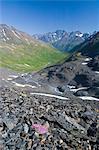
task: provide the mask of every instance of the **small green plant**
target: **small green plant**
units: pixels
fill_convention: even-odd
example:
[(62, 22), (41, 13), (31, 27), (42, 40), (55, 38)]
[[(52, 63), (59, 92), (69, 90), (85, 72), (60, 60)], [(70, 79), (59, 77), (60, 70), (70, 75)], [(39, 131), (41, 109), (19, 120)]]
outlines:
[(16, 47), (13, 51), (10, 46), (9, 50), (6, 45), (2, 47), (4, 48), (0, 48), (0, 65), (1, 67), (5, 67), (21, 72), (26, 72), (37, 71), (43, 68), (54, 64), (58, 62), (59, 61), (63, 60), (64, 58), (68, 56), (67, 53), (63, 53), (57, 50), (52, 47), (47, 45), (48, 46), (39, 46), (39, 45), (34, 47), (31, 45), (24, 45)]

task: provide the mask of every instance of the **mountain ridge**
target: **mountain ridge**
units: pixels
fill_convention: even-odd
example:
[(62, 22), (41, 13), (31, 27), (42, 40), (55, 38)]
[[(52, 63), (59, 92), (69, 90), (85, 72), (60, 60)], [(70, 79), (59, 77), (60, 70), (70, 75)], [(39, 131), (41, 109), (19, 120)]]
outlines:
[(79, 31), (67, 32), (64, 30), (57, 30), (54, 32), (50, 32), (43, 34), (37, 35), (37, 34), (32, 36), (36, 39), (38, 39), (47, 43), (49, 43), (53, 45), (54, 47), (62, 51), (69, 51), (73, 48), (81, 43), (82, 43), (91, 35), (87, 33), (83, 33)]
[[(91, 37), (84, 42), (80, 45), (71, 53), (72, 55), (67, 60), (65, 57), (64, 61), (58, 64), (44, 68), (37, 72), (25, 73), (17, 73), (5, 68), (1, 68), (0, 77), (1, 81), (0, 84), (1, 106), (0, 104), (1, 116), (0, 121), (1, 141), (0, 141), (2, 148), (9, 149), (36, 149), (40, 150), (45, 149), (49, 150), (53, 148), (57, 150), (62, 149), (74, 150), (75, 149), (79, 150), (88, 149), (98, 149), (98, 132), (99, 128), (98, 123), (98, 114), (99, 110), (98, 106), (99, 102), (99, 57), (98, 53), (96, 53), (90, 57), (90, 52), (99, 51), (99, 33)], [(42, 53), (43, 58), (39, 62), (36, 56), (31, 54), (33, 48), (33, 44), (30, 49), (29, 44), (23, 51), (26, 52), (25, 58), (29, 56), (37, 59), (35, 64), (40, 63), (44, 60), (44, 56), (49, 55), (49, 53)], [(23, 60), (23, 57), (20, 52), (25, 55), (18, 46), (18, 49), (11, 52), (18, 51), (15, 56), (19, 57), (21, 55), (20, 59)], [(40, 48), (42, 46), (40, 45), (39, 49), (34, 49), (37, 56), (41, 57), (41, 51), (45, 51), (44, 48), (39, 51), (40, 55), (36, 53)], [(7, 53), (6, 58), (9, 53), (8, 49), (2, 49)], [(44, 134), (40, 134), (42, 130), (45, 130)], [(29, 64), (30, 59), (24, 62)], [(50, 60), (53, 56), (53, 48), (51, 56)], [(18, 63), (19, 59), (17, 58), (15, 63)], [(40, 128), (33, 128), (33, 126), (37, 126)], [(10, 52), (11, 57), (9, 60), (13, 58)], [(55, 48), (56, 54), (58, 52)], [(98, 43), (97, 48), (95, 45)], [(50, 48), (47, 52), (51, 51)], [(89, 49), (91, 43), (91, 49)], [(5, 60), (5, 57), (2, 58)], [(2, 42), (3, 44), (6, 42)], [(48, 60), (48, 56), (46, 59)], [(45, 47), (48, 48), (48, 46)], [(1, 53), (1, 47), (0, 50)], [(60, 58), (60, 52), (59, 55)]]
[(95, 57), (95, 56), (99, 55), (99, 32), (97, 32), (92, 35), (85, 41), (72, 49), (72, 53), (73, 51), (77, 53), (80, 52), (82, 53), (80, 54), (91, 57)]
[(48, 65), (54, 64), (55, 63), (61, 60), (66, 57), (67, 54), (63, 54), (57, 50), (51, 45), (35, 39), (27, 33), (20, 31), (13, 27), (9, 27), (9, 26), (2, 24), (4, 25), (0, 25), (0, 54), (1, 52), (0, 61), (1, 59), (0, 65), (3, 67), (9, 67), (12, 69), (18, 70), (21, 71), (35, 71), (45, 67)]

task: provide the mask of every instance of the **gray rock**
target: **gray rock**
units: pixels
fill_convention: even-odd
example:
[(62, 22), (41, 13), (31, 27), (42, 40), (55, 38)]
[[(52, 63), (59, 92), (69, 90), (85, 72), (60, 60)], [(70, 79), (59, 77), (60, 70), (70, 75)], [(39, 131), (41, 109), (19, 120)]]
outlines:
[(3, 121), (6, 125), (9, 130), (11, 130), (16, 126), (16, 122), (14, 120), (7, 117), (6, 116), (3, 120)]
[(95, 116), (95, 113), (94, 115), (92, 111), (86, 111), (82, 114), (82, 118), (86, 121), (90, 120), (88, 121), (93, 120), (94, 120)]
[(4, 125), (2, 119), (0, 119), (0, 134), (4, 129)]
[(95, 121), (94, 124), (93, 122), (87, 131), (87, 135), (93, 137), (95, 137), (97, 132), (97, 123)]
[(89, 95), (87, 91), (78, 91), (74, 94), (77, 96), (88, 96)]
[(26, 133), (28, 133), (29, 129), (29, 127), (25, 122), (24, 127), (25, 134)]

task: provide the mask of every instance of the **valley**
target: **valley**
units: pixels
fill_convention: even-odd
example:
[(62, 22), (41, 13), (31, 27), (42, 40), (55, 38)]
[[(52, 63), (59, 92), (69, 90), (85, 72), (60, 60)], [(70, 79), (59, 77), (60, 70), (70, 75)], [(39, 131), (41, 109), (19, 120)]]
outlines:
[(54, 48), (54, 47), (48, 44), (46, 44), (43, 42), (33, 39), (32, 36), (29, 35), (21, 31), (19, 31), (13, 27), (10, 27), (4, 24), (3, 23), (0, 27), (0, 66), (9, 68), (13, 70), (24, 72), (38, 71), (39, 70), (44, 68), (44, 67), (52, 65), (62, 60), (67, 57), (68, 57), (68, 53), (62, 53)]
[(43, 34), (37, 35), (37, 34), (32, 36), (34, 37), (34, 38), (45, 42), (48, 43), (52, 44), (53, 46), (54, 47), (58, 49), (63, 52), (67, 52), (70, 51), (76, 46), (84, 42), (90, 35), (89, 33), (83, 33), (79, 31), (67, 32), (64, 30), (57, 30), (54, 32), (50, 32)]
[(99, 14), (99, 0), (0, 0), (0, 150), (99, 150)]
[[(53, 46), (48, 43), (47, 44), (41, 41), (34, 39), (30, 36), (22, 33), (18, 34), (20, 33), (16, 29), (10, 28), (9, 33), (6, 38), (4, 32), (8, 34), (8, 27), (3, 25), (6, 29), (5, 30), (1, 29), (3, 38), (1, 38), (0, 45), (0, 57), (1, 62), (0, 75), (0, 136), (0, 150), (13, 150), (17, 149), (22, 150), (78, 150), (97, 150), (99, 146), (99, 78), (99, 32), (98, 32), (91, 36), (82, 43), (77, 46), (69, 53), (63, 53), (54, 48)], [(26, 43), (25, 37), (29, 38), (30, 43)], [(9, 38), (10, 40), (6, 39)]]

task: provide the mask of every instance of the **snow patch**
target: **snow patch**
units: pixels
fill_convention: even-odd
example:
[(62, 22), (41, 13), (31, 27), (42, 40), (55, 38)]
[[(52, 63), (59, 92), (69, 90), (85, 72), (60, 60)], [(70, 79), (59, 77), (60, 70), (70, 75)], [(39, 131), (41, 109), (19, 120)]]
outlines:
[(11, 40), (8, 38), (7, 36), (7, 40)]
[(88, 61), (92, 60), (92, 58), (87, 58), (83, 61)]
[(33, 86), (29, 84), (25, 84), (26, 87), (35, 88), (37, 87), (35, 86)]
[(83, 36), (82, 32), (81, 34), (79, 34), (77, 32), (76, 36), (81, 37)]
[(87, 87), (80, 87), (82, 88), (74, 89), (70, 89), (70, 91), (75, 92), (79, 91), (80, 90), (84, 90), (89, 88)]
[(57, 88), (55, 88), (55, 92), (60, 94), (64, 94), (57, 89)]
[(96, 74), (99, 74), (99, 71), (95, 71)]
[(21, 33), (18, 32), (18, 31), (16, 31), (18, 35), (19, 34), (21, 37)]
[[(3, 34), (8, 41), (10, 39), (8, 38), (4, 29), (2, 29)], [(4, 41), (6, 41), (5, 39)]]
[(29, 93), (32, 95), (38, 95), (43, 96), (52, 97), (64, 100), (69, 100), (69, 98), (64, 97), (55, 95), (43, 93)]
[(82, 65), (87, 65), (88, 63), (87, 62), (83, 62)]
[(8, 81), (11, 81), (13, 79), (11, 78), (7, 78)]
[(4, 77), (3, 79), (2, 77), (2, 81), (5, 81)]
[(36, 88), (36, 86), (33, 86), (29, 84), (21, 84), (14, 82), (13, 82), (16, 86), (21, 87), (25, 87)]
[(9, 75), (9, 77), (13, 78), (17, 78), (19, 76), (15, 75)]
[(52, 33), (56, 36), (58, 34), (54, 33)]
[(62, 38), (60, 37), (57, 39), (60, 40)]
[(19, 39), (21, 39), (15, 32), (14, 30), (11, 30), (14, 35)]
[(2, 30), (5, 37), (6, 37), (6, 34), (4, 29)]
[(75, 86), (73, 86), (67, 85), (67, 87), (71, 89), (75, 88)]
[(3, 41), (6, 41), (5, 37), (4, 39), (3, 37)]
[(88, 96), (80, 96), (82, 97), (78, 97), (81, 98), (83, 100), (92, 100), (99, 101), (99, 99), (94, 97)]

